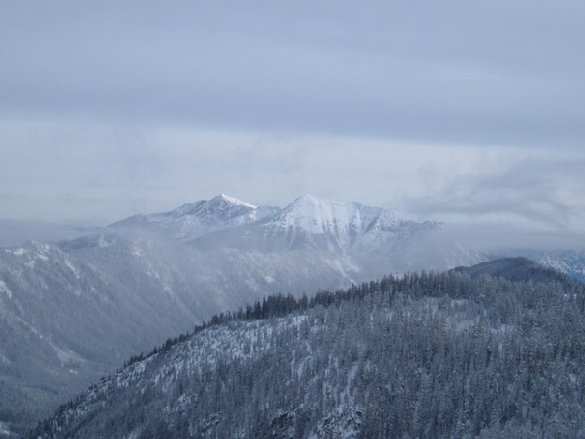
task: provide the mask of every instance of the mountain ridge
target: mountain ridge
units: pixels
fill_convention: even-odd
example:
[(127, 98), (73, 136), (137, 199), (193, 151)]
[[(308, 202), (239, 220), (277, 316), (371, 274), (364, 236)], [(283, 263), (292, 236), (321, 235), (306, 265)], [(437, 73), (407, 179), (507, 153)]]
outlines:
[(339, 202), (322, 199), (306, 194), (297, 198), (274, 214), (246, 224), (239, 224), (232, 228), (223, 228), (196, 237), (188, 242), (197, 248), (208, 250), (219, 246), (266, 251), (317, 250), (340, 253), (363, 252), (375, 252), (384, 246), (407, 236), (439, 228), (442, 224), (437, 221), (427, 221), (419, 223), (401, 218), (395, 211), (371, 206), (356, 202)]
[(271, 214), (279, 208), (272, 206), (259, 206), (243, 201), (222, 193), (208, 200), (201, 200), (184, 204), (170, 211), (146, 214), (138, 214), (112, 223), (108, 227), (114, 229), (131, 229), (136, 227), (166, 231), (180, 239), (191, 239), (219, 229), (251, 223)]

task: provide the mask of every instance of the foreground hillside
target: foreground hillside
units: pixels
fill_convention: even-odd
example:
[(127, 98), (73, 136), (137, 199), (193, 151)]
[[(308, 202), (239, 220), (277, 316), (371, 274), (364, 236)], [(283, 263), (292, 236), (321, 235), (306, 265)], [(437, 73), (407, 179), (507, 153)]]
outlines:
[[(484, 275), (455, 273), (408, 275), (399, 279), (390, 277), (334, 294), (321, 292), (311, 299), (276, 296), (232, 315), (220, 315), (190, 335), (174, 340), (99, 382), (37, 427), (30, 437), (468, 437), (583, 437), (585, 433), (585, 294), (583, 284), (564, 278), (535, 282), (527, 280), (516, 282)], [(486, 272), (502, 269), (501, 265), (484, 267)], [(522, 265), (522, 261), (509, 260), (508, 264)]]

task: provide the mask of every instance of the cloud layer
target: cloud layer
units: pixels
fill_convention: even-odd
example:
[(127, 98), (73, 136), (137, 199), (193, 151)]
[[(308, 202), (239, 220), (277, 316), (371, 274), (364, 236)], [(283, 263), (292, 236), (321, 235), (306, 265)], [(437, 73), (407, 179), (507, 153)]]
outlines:
[(387, 136), (430, 142), (534, 144), (581, 144), (584, 134), (585, 99), (582, 18), (585, 6), (577, 2), (520, 1), (458, 2), (376, 2), (359, 8), (350, 2), (307, 2), (235, 4), (230, 2), (176, 2), (164, 5), (158, 2), (16, 2), (4, 6), (0, 24), (2, 69), (0, 85), (1, 109), (4, 113), (81, 115), (108, 120), (131, 121), (142, 120), (220, 128), (287, 130), (356, 135)]

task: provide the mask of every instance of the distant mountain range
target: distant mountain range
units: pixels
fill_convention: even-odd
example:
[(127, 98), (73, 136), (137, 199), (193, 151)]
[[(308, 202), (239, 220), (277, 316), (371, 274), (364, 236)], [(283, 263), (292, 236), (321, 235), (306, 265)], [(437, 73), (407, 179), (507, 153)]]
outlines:
[[(0, 248), (0, 334), (0, 366), (0, 420), (14, 430), (23, 429), (90, 382), (119, 366), (125, 359), (171, 337), (188, 331), (217, 312), (236, 309), (266, 295), (281, 292), (299, 295), (321, 289), (339, 289), (388, 274), (422, 270), (441, 270), (488, 260), (487, 256), (444, 233), (442, 224), (435, 221), (416, 222), (401, 218), (394, 211), (355, 203), (342, 203), (324, 200), (308, 195), (301, 196), (285, 207), (259, 206), (222, 195), (210, 199), (184, 205), (168, 212), (133, 216), (76, 239), (54, 243), (34, 241), (20, 247)], [(556, 264), (570, 274), (584, 273), (585, 257), (568, 263), (549, 254), (548, 266)]]
[(186, 204), (168, 212), (145, 215), (136, 215), (112, 224), (110, 228), (127, 232), (148, 231), (155, 233), (165, 233), (183, 241), (188, 241), (195, 247), (216, 248), (229, 247), (267, 251), (309, 250), (321, 250), (337, 252), (360, 251), (371, 251), (384, 245), (394, 238), (415, 234), (419, 231), (431, 230), (440, 226), (438, 222), (429, 221), (422, 223), (403, 220), (393, 211), (356, 203), (342, 203), (320, 199), (310, 195), (303, 195), (282, 209), (271, 206), (257, 206), (222, 194), (210, 200)]

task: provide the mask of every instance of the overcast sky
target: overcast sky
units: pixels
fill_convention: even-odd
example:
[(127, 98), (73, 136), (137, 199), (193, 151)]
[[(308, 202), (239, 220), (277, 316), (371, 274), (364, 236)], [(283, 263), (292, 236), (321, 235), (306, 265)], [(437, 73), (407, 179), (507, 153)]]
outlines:
[(547, 229), (585, 232), (585, 30), (585, 4), (581, 1), (516, 0), (392, 1), (375, 2), (323, 1), (88, 1), (0, 0), (0, 218), (108, 222), (139, 212), (161, 211), (223, 192), (250, 202), (284, 205), (303, 193), (343, 201), (355, 200), (392, 208), (411, 218), (433, 218), (454, 222), (503, 221)]

